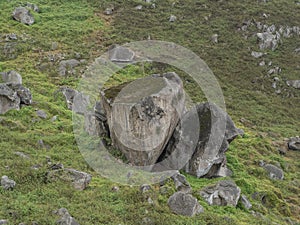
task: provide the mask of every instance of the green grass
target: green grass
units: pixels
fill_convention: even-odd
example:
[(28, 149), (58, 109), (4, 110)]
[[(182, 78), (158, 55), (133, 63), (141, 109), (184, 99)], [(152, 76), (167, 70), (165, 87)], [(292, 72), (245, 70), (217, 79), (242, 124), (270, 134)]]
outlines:
[[(294, 49), (298, 47), (299, 37), (284, 38), (282, 44), (275, 52), (267, 51), (265, 59), (282, 68), (282, 72), (279, 76), (285, 89), (281, 95), (277, 95), (271, 87), (272, 79), (265, 76), (268, 68), (256, 66), (259, 61), (249, 56), (252, 50), (259, 51), (256, 39), (251, 36), (257, 32), (253, 27), (243, 33), (237, 30), (244, 20), (254, 19), (269, 24), (294, 26), (300, 21), (299, 6), (288, 0), (274, 0), (262, 5), (255, 1), (238, 1), (177, 0), (175, 6), (171, 6), (174, 1), (156, 1), (156, 8), (152, 9), (150, 5), (140, 0), (126, 1), (121, 0), (113, 1), (75, 0), (67, 1), (31, 0), (40, 7), (41, 13), (33, 13), (37, 22), (31, 26), (23, 25), (11, 19), (11, 14), (14, 8), (27, 2), (2, 0), (0, 4), (1, 11), (0, 24), (0, 52), (4, 53), (5, 44), (3, 36), (9, 33), (16, 33), (19, 40), (10, 42), (15, 44), (15, 51), (11, 55), (0, 54), (0, 71), (16, 70), (22, 75), (24, 86), (30, 88), (33, 95), (33, 104), (18, 111), (13, 110), (0, 117), (0, 176), (7, 175), (18, 183), (14, 191), (5, 191), (0, 188), (0, 219), (8, 219), (10, 224), (29, 223), (36, 221), (40, 224), (54, 224), (58, 217), (51, 212), (62, 207), (67, 208), (80, 224), (141, 224), (144, 218), (150, 218), (154, 224), (287, 224), (287, 217), (300, 223), (299, 193), (300, 175), (299, 152), (288, 152), (286, 156), (281, 156), (271, 142), (298, 135), (300, 130), (299, 109), (300, 91), (285, 87), (285, 80), (299, 78), (299, 66), (300, 56), (293, 53)], [(219, 179), (199, 179), (186, 175), (193, 188), (193, 192), (205, 209), (204, 213), (193, 218), (188, 218), (172, 214), (167, 205), (167, 200), (175, 191), (171, 180), (167, 184), (169, 191), (165, 194), (160, 194), (158, 186), (153, 185), (153, 191), (143, 195), (139, 192), (139, 188), (120, 185), (120, 192), (112, 192), (111, 188), (116, 184), (102, 177), (89, 167), (80, 153), (73, 135), (72, 114), (68, 109), (61, 95), (56, 93), (60, 86), (66, 85), (76, 88), (82, 71), (113, 44), (147, 39), (149, 35), (154, 40), (170, 41), (190, 49), (202, 58), (213, 71), (221, 86), (225, 97), (227, 110), (237, 125), (245, 130), (246, 134), (233, 142), (227, 153), (228, 167), (234, 172), (233, 179), (253, 204), (253, 209), (247, 210), (240, 203), (237, 208), (209, 206), (199, 195), (199, 190), (208, 185), (215, 184)], [(105, 87), (112, 87), (150, 74), (176, 71), (182, 78), (185, 89), (195, 103), (205, 101), (205, 97), (200, 89), (187, 74), (173, 67), (156, 63), (147, 63), (130, 66), (120, 71), (105, 83)], [(86, 191), (75, 191), (70, 184), (59, 180), (50, 182), (45, 178), (48, 168), (46, 157), (50, 157), (53, 163), (61, 162), (65, 166), (91, 173), (94, 178)], [(76, 76), (60, 77), (57, 72), (58, 64), (63, 55), (65, 59), (74, 58), (80, 52), (81, 58), (87, 61), (77, 68)], [(259, 159), (274, 164), (279, 163), (285, 172), (285, 178), (282, 182), (269, 180), (267, 174), (259, 165)], [(116, 7), (113, 17), (102, 15), (103, 10), (112, 4)], [(35, 116), (37, 108), (46, 111), (48, 118), (43, 120)], [(213, 33), (219, 33), (219, 44), (211, 43), (210, 38)], [(264, 203), (250, 196), (255, 192), (265, 197)], [(31, 159), (26, 160), (16, 155), (17, 151), (26, 153)], [(173, 13), (178, 19), (173, 23), (169, 23), (168, 18)], [(42, 139), (49, 148), (41, 148), (37, 142)], [(253, 217), (251, 210), (261, 213), (263, 217)], [(139, 4), (144, 6), (141, 11), (132, 9)], [(32, 165), (41, 165), (40, 170), (31, 170)], [(262, 13), (271, 14), (267, 20), (262, 18)], [(248, 124), (239, 123), (241, 118), (248, 119)], [(147, 203), (148, 196), (154, 201), (153, 206)], [(53, 41), (57, 43), (57, 49), (51, 49)], [(48, 61), (49, 56), (54, 56), (55, 61)], [(58, 120), (51, 122), (52, 116), (57, 116)], [(40, 70), (41, 66), (45, 66), (46, 70)], [(243, 38), (245, 33), (249, 39)]]

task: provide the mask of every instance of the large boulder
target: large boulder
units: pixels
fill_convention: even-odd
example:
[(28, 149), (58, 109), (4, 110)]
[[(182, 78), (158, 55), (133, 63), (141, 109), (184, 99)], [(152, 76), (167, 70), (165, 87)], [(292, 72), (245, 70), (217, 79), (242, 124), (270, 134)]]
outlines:
[(209, 186), (200, 191), (200, 195), (210, 204), (208, 205), (227, 206), (232, 206), (236, 207), (237, 204), (240, 197), (241, 191), (240, 189), (233, 181), (229, 180), (222, 180), (217, 183), (217, 184), (213, 186)]
[(27, 8), (23, 7), (18, 7), (13, 11), (12, 16), (13, 18), (18, 21), (24, 24), (28, 25), (32, 25), (35, 21), (33, 16), (29, 11)]
[(7, 112), (12, 109), (16, 109), (19, 110), (20, 108), (20, 99), (16, 92), (10, 88), (5, 84), (0, 84), (0, 114), (3, 114)]
[(114, 46), (109, 52), (109, 57), (112, 62), (121, 63), (125, 63), (133, 61), (134, 57), (135, 57), (135, 53), (131, 50), (122, 46)]
[(31, 91), (27, 88), (19, 84), (10, 84), (9, 87), (16, 92), (18, 96), (20, 99), (20, 104), (23, 105), (31, 105), (32, 103), (32, 96)]
[(185, 168), (186, 172), (197, 177), (222, 177), (231, 175), (231, 171), (226, 166), (226, 158), (225, 153), (229, 146), (229, 143), (242, 133), (242, 131), (235, 127), (234, 123), (228, 114), (220, 108), (214, 104), (208, 103), (202, 103), (204, 104), (199, 104), (185, 114), (175, 130), (169, 142), (159, 160), (160, 161), (155, 168), (157, 170), (179, 170)]
[[(89, 97), (78, 91), (68, 87), (61, 87), (60, 90), (64, 96), (67, 104), (68, 109), (69, 109), (76, 113), (83, 115), (86, 113), (87, 113), (87, 107), (89, 104)], [(74, 103), (75, 101), (75, 105)]]
[(201, 206), (196, 198), (189, 194), (180, 191), (178, 192), (177, 192), (170, 197), (168, 201), (168, 204), (172, 212), (179, 215), (188, 216), (193, 216), (198, 214), (204, 212), (204, 210), (202, 206)]
[(102, 93), (102, 100), (103, 108), (106, 112), (107, 120), (113, 145), (115, 147), (124, 153), (129, 162), (137, 166), (149, 166), (155, 163), (161, 154), (173, 132), (184, 110), (185, 97), (182, 82), (176, 73), (167, 73), (162, 75), (154, 75), (136, 80), (128, 84), (107, 90)]

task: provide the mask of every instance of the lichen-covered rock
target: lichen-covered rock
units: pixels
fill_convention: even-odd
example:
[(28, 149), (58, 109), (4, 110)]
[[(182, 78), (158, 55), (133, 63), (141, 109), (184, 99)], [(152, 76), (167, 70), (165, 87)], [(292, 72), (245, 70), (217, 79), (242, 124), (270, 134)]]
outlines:
[(277, 179), (282, 180), (284, 178), (284, 174), (283, 170), (279, 168), (276, 166), (269, 164), (265, 164), (263, 165), (264, 169), (268, 172), (270, 178), (273, 179)]
[(182, 82), (176, 73), (169, 73), (162, 75), (154, 75), (136, 80), (128, 84), (117, 88), (118, 90), (112, 89), (106, 90), (102, 95), (102, 99), (103, 107), (106, 113), (108, 124), (113, 145), (118, 149), (123, 152), (131, 164), (138, 166), (146, 166), (153, 165), (161, 154), (173, 132), (183, 112), (185, 99)]
[(169, 198), (168, 203), (168, 204), (172, 212), (176, 214), (185, 216), (189, 216), (191, 217), (200, 213), (204, 212), (204, 210), (202, 206), (201, 206), (196, 198), (189, 194), (182, 192), (179, 192), (181, 191), (175, 193)]
[(280, 42), (280, 35), (277, 31), (276, 34), (272, 34), (271, 32), (264, 32), (262, 33), (257, 33), (257, 37), (259, 41), (259, 46), (261, 50), (268, 49), (270, 49), (274, 51), (278, 46)]
[(9, 84), (8, 86), (17, 93), (17, 94), (20, 99), (20, 104), (25, 105), (31, 105), (32, 103), (32, 95), (30, 89), (23, 86), (19, 84)]
[(207, 187), (200, 191), (200, 195), (211, 205), (226, 206), (232, 206), (236, 207), (237, 204), (240, 197), (241, 191), (240, 189), (233, 181), (229, 180), (221, 180), (223, 181), (219, 181), (216, 185)]
[(12, 15), (14, 19), (24, 24), (28, 25), (32, 25), (35, 21), (33, 16), (29, 11), (27, 8), (23, 7), (18, 7), (13, 11)]
[(290, 139), (288, 143), (288, 148), (291, 150), (296, 150), (300, 151), (300, 137), (294, 137), (290, 138)]
[(0, 114), (4, 114), (10, 110), (12, 109), (16, 109), (19, 110), (20, 108), (20, 99), (16, 92), (10, 88), (9, 87), (8, 85), (4, 84), (0, 84)]

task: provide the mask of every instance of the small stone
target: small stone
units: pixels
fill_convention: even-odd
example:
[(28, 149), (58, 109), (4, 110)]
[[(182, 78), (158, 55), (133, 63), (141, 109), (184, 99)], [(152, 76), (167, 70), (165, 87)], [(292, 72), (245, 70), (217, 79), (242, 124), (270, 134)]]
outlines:
[(30, 157), (25, 154), (21, 152), (15, 152), (15, 155), (17, 155), (25, 159), (30, 159)]
[(179, 173), (178, 173), (173, 176), (172, 175), (173, 182), (174, 180), (175, 187), (177, 191), (181, 191), (187, 193), (193, 192), (192, 191), (192, 189), (190, 185), (186, 179), (185, 176)]
[(175, 15), (171, 15), (169, 18), (169, 22), (174, 22), (178, 19), (177, 18)]
[(62, 216), (60, 220), (57, 221), (57, 224), (60, 225), (79, 225), (79, 224), (69, 213), (67, 209), (63, 208), (62, 208), (55, 212), (55, 213), (59, 215), (60, 216)]
[(10, 179), (6, 176), (2, 176), (1, 181), (1, 185), (4, 189), (5, 190), (13, 190), (16, 184), (16, 182), (15, 181)]
[(251, 52), (251, 56), (253, 56), (255, 58), (259, 58), (263, 56), (265, 54), (261, 52), (257, 52), (253, 51)]
[(154, 203), (154, 201), (149, 197), (147, 200), (150, 205), (153, 205)]
[(119, 192), (120, 188), (118, 186), (114, 186), (113, 188), (112, 186), (112, 191), (115, 192)]
[(57, 116), (53, 116), (51, 119), (51, 122), (55, 122), (57, 120)]
[(265, 169), (269, 174), (270, 179), (276, 179), (283, 180), (284, 176), (284, 174), (283, 170), (279, 168), (276, 166), (270, 164), (266, 164), (263, 166)]
[(43, 110), (38, 110), (36, 113), (37, 116), (43, 119), (47, 119), (47, 115), (45, 111)]
[(300, 151), (300, 138), (298, 137), (294, 137), (290, 139), (288, 143), (288, 148), (291, 150)]
[(252, 204), (251, 203), (245, 195), (241, 195), (241, 198), (240, 199), (242, 203), (246, 209), (251, 209), (252, 208)]
[(17, 40), (18, 39), (16, 34), (14, 33), (9, 33), (11, 34), (7, 34), (5, 39), (6, 41), (13, 40)]
[(24, 7), (18, 7), (13, 11), (12, 15), (14, 19), (24, 24), (28, 25), (32, 25), (35, 21), (33, 16), (29, 11), (29, 10)]
[(218, 34), (213, 34), (211, 37), (211, 41), (214, 43), (218, 43)]
[(259, 64), (259, 66), (265, 66), (266, 65), (265, 61), (261, 61)]
[(139, 5), (135, 7), (136, 10), (140, 10), (144, 7), (141, 5)]
[(114, 11), (114, 8), (112, 7), (108, 7), (110, 8), (106, 8), (104, 12), (105, 15), (112, 15)]

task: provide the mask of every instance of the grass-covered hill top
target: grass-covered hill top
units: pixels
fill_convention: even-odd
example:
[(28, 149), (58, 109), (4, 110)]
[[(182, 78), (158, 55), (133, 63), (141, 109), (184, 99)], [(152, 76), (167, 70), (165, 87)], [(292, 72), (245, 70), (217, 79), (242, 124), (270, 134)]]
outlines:
[[(6, 191), (0, 188), (0, 219), (8, 220), (9, 224), (55, 224), (59, 217), (52, 212), (63, 207), (81, 224), (198, 224), (300, 224), (300, 152), (288, 151), (285, 155), (279, 154), (278, 147), (287, 143), (283, 139), (300, 135), (300, 90), (287, 86), (286, 81), (300, 79), (300, 54), (294, 50), (300, 47), (300, 34), (282, 35), (278, 47), (273, 51), (269, 49), (260, 51), (256, 33), (261, 32), (257, 27), (258, 22), (269, 27), (274, 24), (276, 29), (300, 26), (300, 3), (293, 0), (271, 0), (267, 1), (253, 0), (213, 0), (160, 0), (144, 1), (140, 0), (122, 1), (71, 0), (67, 1), (35, 0), (29, 1), (39, 7), (39, 13), (31, 10), (35, 20), (34, 25), (28, 26), (12, 19), (12, 12), (16, 7), (26, 5), (27, 1), (0, 0), (0, 72), (15, 70), (23, 76), (23, 85), (29, 88), (33, 97), (33, 104), (18, 110), (12, 110), (4, 115), (0, 115), (0, 177), (6, 175), (18, 183), (13, 191)], [(229, 168), (234, 172), (232, 178), (252, 203), (252, 209), (247, 210), (240, 203), (236, 208), (209, 206), (199, 194), (199, 190), (222, 179), (199, 179), (186, 175), (193, 189), (193, 195), (197, 197), (205, 212), (192, 218), (175, 215), (168, 209), (167, 200), (176, 191), (172, 182), (166, 184), (169, 189), (166, 193), (160, 192), (158, 186), (154, 185), (150, 193), (153, 204), (149, 203), (138, 187), (125, 186), (113, 183), (108, 179), (102, 177), (90, 168), (80, 153), (73, 135), (72, 113), (58, 90), (62, 86), (76, 87), (86, 68), (113, 44), (122, 44), (133, 41), (150, 39), (154, 40), (169, 41), (190, 49), (203, 59), (214, 73), (222, 88), (226, 103), (227, 111), (237, 126), (245, 130), (245, 135), (234, 140), (226, 154)], [(55, 164), (62, 163), (65, 168), (72, 168), (92, 174), (93, 178), (88, 188), (83, 191), (76, 191), (69, 183), (62, 180), (49, 181), (46, 176), (50, 163)], [(111, 81), (111, 85), (129, 81), (141, 74), (147, 75), (159, 72), (167, 72), (170, 68), (165, 65), (148, 65), (142, 68), (137, 65), (122, 71)], [(265, 170), (259, 166), (260, 159), (283, 168), (285, 176), (283, 180), (270, 180)], [(202, 101), (200, 89), (183, 73), (185, 89), (195, 102)], [(59, 62), (68, 59), (77, 59), (81, 64), (63, 76), (59, 74)], [(42, 119), (36, 115), (36, 110), (45, 110), (47, 119)], [(252, 51), (266, 53), (260, 58), (251, 57)], [(105, 16), (104, 9), (113, 7), (113, 13)], [(211, 40), (214, 34), (218, 35), (217, 44)], [(168, 21), (171, 15), (177, 16), (174, 22)], [(12, 33), (16, 34), (16, 39), (6, 38)], [(119, 186), (119, 192), (112, 191), (113, 186)], [(18, 152), (24, 153), (28, 158), (21, 157)], [(258, 66), (263, 60), (266, 65)], [(280, 67), (281, 73), (277, 72), (276, 67)], [(135, 9), (140, 4), (142, 9)], [(275, 68), (276, 72), (269, 72)]]

